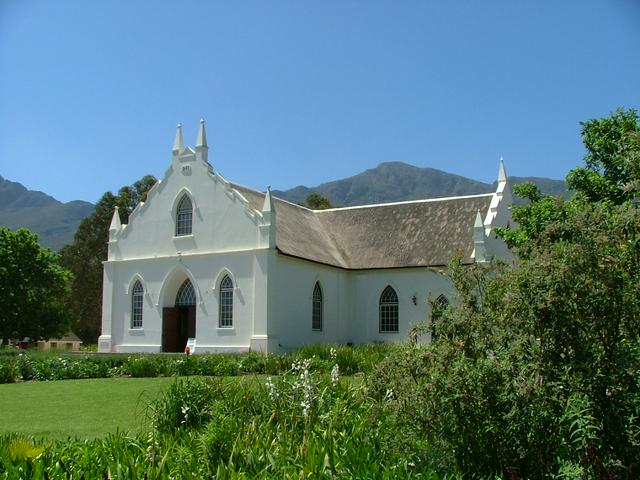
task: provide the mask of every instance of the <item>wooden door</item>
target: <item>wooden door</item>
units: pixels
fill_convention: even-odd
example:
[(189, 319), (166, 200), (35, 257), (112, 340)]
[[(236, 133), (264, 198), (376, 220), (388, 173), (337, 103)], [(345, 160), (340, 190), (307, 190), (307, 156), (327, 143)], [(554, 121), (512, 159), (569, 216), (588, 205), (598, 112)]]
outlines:
[(188, 307), (187, 319), (188, 323), (188, 338), (196, 338), (196, 307), (197, 306), (193, 305)]
[(179, 351), (177, 344), (179, 340), (179, 313), (177, 308), (165, 307), (163, 310), (162, 344), (162, 352), (175, 352)]

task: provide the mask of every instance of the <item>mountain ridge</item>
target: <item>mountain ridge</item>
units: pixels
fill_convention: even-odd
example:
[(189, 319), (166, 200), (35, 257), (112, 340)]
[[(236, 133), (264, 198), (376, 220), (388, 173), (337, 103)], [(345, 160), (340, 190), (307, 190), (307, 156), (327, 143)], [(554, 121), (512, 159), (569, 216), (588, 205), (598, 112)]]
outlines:
[(15, 229), (24, 227), (38, 234), (40, 244), (56, 251), (71, 242), (79, 223), (93, 211), (94, 205), (89, 202), (78, 200), (63, 203), (41, 191), (30, 190), (18, 182), (13, 182), (0, 176), (0, 225)]
[[(293, 203), (303, 204), (310, 193), (317, 193), (327, 198), (333, 205), (350, 206), (432, 198), (489, 193), (495, 191), (497, 183), (486, 183), (458, 175), (427, 167), (418, 167), (401, 162), (383, 162), (376, 167), (347, 178), (323, 183), (313, 187), (300, 185), (287, 190), (273, 190), (274, 195)], [(567, 197), (569, 192), (564, 181), (551, 179), (544, 177), (517, 177), (509, 176), (512, 185), (529, 181), (539, 186), (542, 192), (549, 195)]]
[[(336, 206), (349, 206), (487, 193), (495, 191), (496, 185), (482, 182), (428, 167), (418, 167), (401, 162), (385, 162), (351, 177), (323, 183), (314, 187), (301, 185), (287, 190), (272, 190), (273, 195), (293, 203), (304, 204), (308, 195), (315, 192), (327, 198)], [(79, 200), (63, 203), (43, 192), (29, 190), (20, 183), (11, 181), (0, 176), (0, 225), (14, 229), (26, 227), (38, 234), (40, 243), (44, 246), (56, 250), (72, 242), (76, 229), (82, 220), (93, 212), (95, 205)], [(563, 181), (539, 177), (509, 177), (512, 184), (529, 181), (538, 185), (543, 193), (558, 196), (568, 196), (567, 187)], [(517, 198), (515, 203), (523, 203)]]

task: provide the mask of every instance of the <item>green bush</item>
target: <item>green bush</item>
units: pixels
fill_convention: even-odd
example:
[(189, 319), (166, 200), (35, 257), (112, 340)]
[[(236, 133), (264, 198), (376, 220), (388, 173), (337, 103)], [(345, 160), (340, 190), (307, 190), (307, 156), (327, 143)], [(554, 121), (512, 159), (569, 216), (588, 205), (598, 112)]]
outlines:
[(172, 383), (167, 391), (159, 398), (151, 402), (150, 409), (152, 424), (156, 431), (162, 434), (168, 434), (179, 428), (193, 428), (198, 429), (208, 422), (213, 412), (212, 407), (217, 395), (218, 389), (211, 379), (196, 377), (187, 379), (178, 379)]
[(165, 374), (165, 364), (164, 359), (159, 356), (147, 355), (137, 355), (135, 356), (130, 356), (122, 366), (123, 372), (133, 377), (155, 377)]
[(265, 373), (268, 359), (268, 356), (265, 354), (257, 352), (249, 352), (249, 353), (242, 355), (239, 367), (240, 370), (245, 373), (251, 373), (260, 374)]
[[(582, 478), (633, 478), (640, 472), (640, 309), (640, 211), (627, 206), (591, 205), (567, 208), (564, 218), (548, 225), (528, 247), (527, 254), (514, 269), (464, 266), (458, 261), (450, 266), (459, 301), (435, 321), (436, 338), (427, 347), (405, 347), (382, 363), (368, 381), (371, 394), (380, 401), (391, 395), (392, 414), (402, 438), (410, 440), (423, 439), (424, 450), (419, 454), (435, 468), (518, 478), (544, 478), (577, 471)], [(405, 450), (419, 451), (409, 442)]]
[(12, 358), (2, 358), (0, 361), (0, 384), (5, 383), (12, 383), (17, 379), (18, 373), (16, 366)]
[(240, 366), (237, 358), (235, 355), (231, 356), (225, 356), (227, 355), (221, 357), (221, 359), (214, 368), (213, 374), (217, 376), (237, 376), (239, 372)]

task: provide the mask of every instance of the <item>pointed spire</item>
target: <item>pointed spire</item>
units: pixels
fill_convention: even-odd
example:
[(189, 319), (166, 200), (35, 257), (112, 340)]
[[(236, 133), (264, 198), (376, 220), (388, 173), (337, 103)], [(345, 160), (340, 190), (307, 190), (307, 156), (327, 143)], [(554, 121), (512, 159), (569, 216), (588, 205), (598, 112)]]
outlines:
[(480, 210), (478, 208), (474, 226), (475, 229), (480, 228), (484, 228)]
[(477, 210), (474, 226), (473, 240), (474, 242), (474, 251), (473, 255), (476, 262), (485, 262), (486, 258), (485, 231), (481, 215), (480, 210)]
[(260, 245), (273, 249), (276, 245), (276, 213), (270, 186), (268, 186), (266, 192), (262, 209), (262, 224), (260, 225), (261, 237)]
[(273, 199), (271, 193), (271, 188), (272, 187), (268, 186), (267, 191), (265, 195), (262, 211), (264, 213), (266, 212), (275, 213), (275, 208), (273, 203)]
[(206, 137), (205, 128), (204, 123), (205, 125), (205, 122), (203, 118), (201, 118), (195, 147), (198, 148), (208, 148)]
[(501, 156), (500, 161), (500, 163), (498, 177), (498, 182), (505, 182), (507, 181), (507, 177), (503, 159)]
[(116, 237), (119, 231), (121, 230), (122, 226), (118, 208), (116, 205), (109, 229), (109, 241), (116, 241)]
[(120, 217), (119, 213), (119, 209), (117, 205), (114, 210), (114, 212), (110, 226), (109, 230), (119, 230), (122, 226)]
[(184, 149), (183, 139), (182, 132), (182, 125), (179, 123), (177, 127), (173, 148), (173, 152), (175, 153), (179, 153), (183, 151)]

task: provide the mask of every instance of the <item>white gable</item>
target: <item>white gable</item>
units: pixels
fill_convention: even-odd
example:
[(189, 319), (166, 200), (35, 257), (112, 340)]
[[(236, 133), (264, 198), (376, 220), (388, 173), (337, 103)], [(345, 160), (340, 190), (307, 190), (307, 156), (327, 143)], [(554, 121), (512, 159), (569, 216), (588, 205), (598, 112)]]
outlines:
[[(121, 228), (110, 246), (111, 258), (119, 260), (153, 258), (196, 253), (200, 254), (255, 249), (260, 247), (260, 227), (263, 215), (250, 207), (246, 199), (219, 175), (213, 172), (209, 164), (200, 160), (187, 148), (175, 156), (163, 179), (149, 192), (146, 202), (139, 204), (130, 216), (129, 223)], [(179, 236), (175, 235), (175, 221), (177, 205), (183, 195), (188, 195), (193, 205), (192, 234)]]

